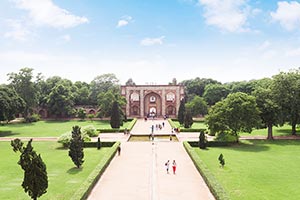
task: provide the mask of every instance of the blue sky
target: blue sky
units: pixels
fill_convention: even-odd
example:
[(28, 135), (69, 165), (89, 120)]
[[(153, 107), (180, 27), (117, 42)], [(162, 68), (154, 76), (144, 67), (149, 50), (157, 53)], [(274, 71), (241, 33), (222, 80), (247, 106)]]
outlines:
[(84, 81), (89, 82), (98, 75), (106, 73), (114, 73), (123, 85), (130, 77), (138, 84), (166, 84), (175, 77), (179, 81), (196, 77), (205, 78), (212, 78), (222, 82), (241, 81), (269, 77), (282, 71), (300, 67), (300, 1), (252, 0), (88, 0), (1, 0), (0, 5), (0, 82), (4, 84), (7, 80), (6, 74), (12, 72), (18, 72), (21, 67), (33, 67), (35, 73), (41, 72), (45, 77), (57, 75), (75, 81)]

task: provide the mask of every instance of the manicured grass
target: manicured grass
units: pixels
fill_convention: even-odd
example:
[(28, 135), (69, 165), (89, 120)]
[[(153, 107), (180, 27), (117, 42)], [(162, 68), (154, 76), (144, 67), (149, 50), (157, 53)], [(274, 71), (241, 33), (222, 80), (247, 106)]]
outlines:
[[(284, 124), (286, 125), (279, 127), (281, 126), (276, 127), (275, 125), (273, 128), (273, 136), (289, 136), (291, 135), (291, 131), (292, 129), (290, 125)], [(240, 133), (241, 136), (266, 136), (267, 138), (267, 129), (254, 129), (250, 134), (248, 133)], [(298, 135), (300, 132), (300, 128), (297, 129)]]
[[(194, 121), (194, 123), (192, 125), (191, 129), (207, 129), (207, 125), (202, 121)], [(183, 129), (185, 129), (182, 125), (181, 127), (178, 121), (174, 121), (173, 119), (173, 121), (176, 126), (176, 127), (180, 127), (181, 131)]]
[[(290, 136), (291, 134), (291, 126), (287, 124), (283, 125), (285, 126), (277, 126), (279, 127), (274, 126), (273, 129), (273, 136)], [(266, 128), (264, 129), (253, 129), (253, 130), (250, 134), (248, 133), (239, 133), (241, 137), (242, 136), (266, 136), (267, 138), (267, 130)], [(203, 120), (200, 121), (194, 121), (193, 125), (192, 125), (191, 129), (208, 129), (208, 127)], [(186, 129), (182, 126), (180, 126), (179, 122), (175, 120), (172, 120), (172, 122), (176, 127), (180, 127), (180, 131)], [(296, 132), (300, 134), (300, 128), (298, 128)]]
[[(107, 129), (111, 128), (110, 125), (109, 121), (100, 120), (94, 121), (86, 120), (82, 121), (78, 120), (70, 120), (66, 121), (40, 121), (33, 123), (23, 123), (9, 124), (2, 126), (0, 126), (0, 137), (58, 137), (62, 134), (68, 131), (71, 131), (73, 126), (77, 125), (82, 127), (84, 126), (91, 125), (95, 126), (96, 130), (98, 128), (103, 128)], [(123, 128), (126, 128), (129, 124), (131, 122), (127, 122), (123, 124)]]
[[(103, 159), (105, 154), (111, 149), (102, 147), (99, 151), (95, 148), (85, 148), (84, 151), (85, 155), (82, 169), (77, 169), (68, 155), (68, 149), (60, 149), (61, 145), (55, 142), (37, 142), (33, 141), (32, 144), (37, 153), (41, 155), (47, 167), (48, 177), (49, 183), (48, 192), (38, 199), (64, 199), (69, 200), (83, 183), (94, 169), (97, 164)], [(19, 159), (19, 153), (15, 153), (13, 152), (9, 142), (0, 142), (0, 155), (2, 155), (0, 159), (0, 199), (30, 199), (28, 195), (24, 193), (23, 189), (21, 186), (23, 179), (23, 171), (17, 163)]]
[[(249, 200), (266, 199), (283, 199), (296, 200), (300, 198), (300, 191), (298, 185), (300, 178), (299, 168), (300, 160), (296, 153), (300, 151), (300, 141), (296, 140), (282, 140), (270, 141), (260, 140), (262, 141), (255, 140), (251, 141), (246, 141), (242, 144), (229, 147), (214, 147), (207, 150), (201, 150), (198, 148), (193, 148), (199, 157), (205, 164), (216, 178), (221, 184), (229, 195), (231, 199), (236, 200), (245, 199)], [(220, 153), (224, 154), (225, 162), (225, 168), (220, 168), (218, 160)]]

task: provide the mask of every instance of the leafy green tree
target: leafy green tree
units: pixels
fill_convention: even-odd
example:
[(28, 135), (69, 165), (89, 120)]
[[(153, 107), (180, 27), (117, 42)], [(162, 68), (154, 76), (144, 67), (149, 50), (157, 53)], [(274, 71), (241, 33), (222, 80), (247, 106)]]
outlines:
[(299, 69), (297, 70), (292, 70), (288, 72), (282, 72), (277, 75), (273, 76), (273, 80), (272, 90), (274, 94), (275, 100), (281, 111), (281, 120), (285, 122), (289, 122), (291, 124), (292, 128), (292, 135), (296, 135), (296, 126), (300, 121), (300, 73)]
[(178, 114), (177, 117), (178, 115), (178, 120), (181, 125), (184, 123), (184, 119), (185, 109), (185, 103), (183, 98), (180, 102), (180, 105), (178, 110)]
[(117, 78), (114, 74), (108, 73), (110, 74), (105, 74), (95, 77), (91, 83), (90, 84), (90, 93), (89, 97), (92, 104), (93, 105), (97, 105), (98, 101), (98, 96), (103, 93), (105, 93), (109, 91), (112, 91), (113, 94), (119, 94), (120, 92), (119, 80)]
[(194, 96), (192, 100), (190, 102), (186, 103), (186, 108), (190, 109), (192, 114), (192, 116), (204, 115), (207, 114), (208, 110), (208, 107), (206, 102), (203, 97), (195, 96)]
[(205, 89), (206, 85), (211, 84), (218, 84), (219, 82), (215, 80), (211, 79), (202, 78), (196, 77), (198, 78), (187, 80), (185, 80), (180, 83), (185, 86), (186, 90), (186, 93), (189, 100), (192, 96), (197, 95), (202, 97)]
[(191, 111), (190, 109), (186, 109), (184, 116), (184, 128), (189, 128), (191, 127), (193, 123), (193, 119), (192, 116)]
[(90, 88), (89, 84), (88, 84), (84, 82), (76, 81), (74, 84), (75, 89), (74, 96), (74, 101), (75, 105), (91, 105), (92, 103), (90, 102), (89, 95), (90, 91), (89, 86)]
[(228, 132), (234, 135), (238, 135), (238, 132), (247, 132), (251, 133), (252, 129), (253, 128), (258, 126), (260, 121), (259, 112), (256, 102), (255, 97), (248, 95), (244, 93), (239, 92), (235, 93), (229, 95), (223, 100), (217, 103), (211, 107), (207, 116), (206, 117), (206, 121), (211, 132), (215, 133), (219, 133)]
[(57, 85), (53, 88), (52, 89), (49, 95), (47, 103), (49, 113), (56, 116), (57, 117), (63, 117), (68, 116), (72, 114), (74, 104), (73, 99), (72, 93), (70, 89), (70, 88), (67, 87), (63, 85), (59, 84), (60, 85)]
[(225, 84), (231, 91), (231, 93), (233, 93), (242, 92), (250, 95), (254, 90), (256, 82), (255, 80), (251, 81), (245, 81), (233, 82)]
[(25, 103), (23, 99), (16, 93), (14, 89), (10, 88), (7, 86), (1, 85), (0, 88), (0, 121), (5, 121), (9, 122), (11, 120), (15, 119), (15, 115), (20, 113), (24, 110), (25, 106)]
[(40, 155), (36, 155), (38, 154), (33, 150), (32, 144), (31, 146), (32, 140), (32, 139), (29, 141), (26, 147), (23, 147), (23, 144), (20, 139), (16, 139), (11, 141), (11, 146), (13, 147), (13, 151), (15, 152), (19, 151), (21, 153), (19, 162), (18, 163), (24, 171), (24, 179), (22, 185), (26, 194), (27, 192), (28, 194), (31, 198), (35, 200), (47, 192), (48, 184), (48, 178), (47, 173), (46, 166), (42, 159)]
[(84, 142), (82, 137), (81, 136), (81, 128), (78, 126), (74, 126), (72, 132), (72, 137), (69, 148), (69, 155), (71, 158), (73, 162), (76, 166), (78, 168), (80, 168), (84, 161), (84, 155), (83, 142)]
[(278, 125), (280, 122), (279, 118), (280, 114), (280, 112), (279, 107), (275, 101), (274, 94), (272, 91), (271, 87), (270, 87), (272, 83), (271, 79), (267, 82), (269, 82), (268, 86), (263, 87), (259, 87), (254, 90), (253, 94), (256, 98), (256, 102), (260, 112), (260, 116), (263, 123), (264, 123), (268, 130), (268, 134), (267, 139), (273, 139), (273, 130), (272, 132), (273, 125)]
[(79, 110), (77, 112), (78, 117), (82, 120), (84, 120), (85, 119), (87, 115), (85, 110), (83, 108), (79, 108)]
[(114, 92), (110, 90), (110, 91), (103, 93), (102, 93), (98, 95), (99, 109), (100, 109), (99, 114), (98, 112), (99, 117), (110, 117), (111, 115), (113, 103), (115, 101), (117, 101), (119, 106), (119, 111), (122, 116), (122, 107), (126, 105), (126, 101), (125, 97), (121, 96), (120, 93), (114, 93)]
[(111, 117), (110, 122), (112, 128), (120, 128), (121, 120), (119, 109), (119, 106), (117, 101), (114, 101), (112, 107)]
[(15, 90), (19, 95), (25, 102), (25, 108), (23, 114), (25, 118), (25, 119), (31, 115), (33, 111), (33, 109), (37, 106), (38, 100), (38, 92), (35, 86), (35, 84), (33, 80), (33, 69), (31, 68), (24, 68), (20, 69), (19, 73), (10, 73), (8, 74), (10, 83), (10, 86), (14, 88)]
[(210, 106), (215, 104), (217, 102), (227, 97), (227, 96), (230, 92), (230, 90), (226, 85), (218, 84), (208, 84), (210, 85), (206, 85), (204, 94), (203, 95), (203, 96), (205, 100)]

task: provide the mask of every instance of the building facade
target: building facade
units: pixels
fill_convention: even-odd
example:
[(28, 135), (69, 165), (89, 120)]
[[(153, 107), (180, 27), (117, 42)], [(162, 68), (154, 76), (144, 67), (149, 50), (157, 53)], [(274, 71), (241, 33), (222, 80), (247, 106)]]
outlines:
[(121, 95), (125, 97), (127, 102), (126, 106), (125, 111), (127, 117), (136, 117), (141, 118), (154, 116), (157, 117), (162, 117), (167, 116), (172, 117), (176, 117), (177, 115), (180, 102), (184, 97), (184, 87), (181, 85), (136, 85), (134, 86), (121, 86)]

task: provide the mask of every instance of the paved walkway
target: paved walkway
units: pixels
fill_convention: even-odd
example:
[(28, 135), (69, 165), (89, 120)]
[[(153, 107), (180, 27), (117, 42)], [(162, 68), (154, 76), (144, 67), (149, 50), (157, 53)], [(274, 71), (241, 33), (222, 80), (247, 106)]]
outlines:
[[(131, 134), (134, 135), (143, 135), (147, 134), (147, 135), (151, 134), (151, 127), (154, 126), (154, 135), (168, 135), (172, 133), (172, 129), (169, 123), (168, 124), (168, 120), (163, 120), (153, 119), (155, 120), (148, 119), (147, 121), (139, 119), (131, 131)], [(164, 122), (164, 127), (161, 128), (163, 129), (156, 128), (156, 125), (162, 125)]]
[[(181, 142), (121, 142), (121, 156), (116, 156), (112, 161), (92, 191), (88, 199), (93, 200), (99, 199), (108, 200), (180, 200), (184, 199), (195, 200), (209, 200), (214, 198), (186, 152), (185, 151)], [(138, 120), (131, 134), (138, 134), (140, 130), (144, 134), (151, 131), (151, 121)], [(174, 176), (170, 166), (170, 173), (167, 174), (164, 164), (168, 159), (171, 163), (174, 158), (177, 163), (177, 171)], [(170, 127), (166, 126), (165, 129), (156, 132), (155, 134), (169, 133)], [(154, 120), (156, 124), (164, 122), (162, 120)], [(169, 124), (165, 121), (166, 125)]]

